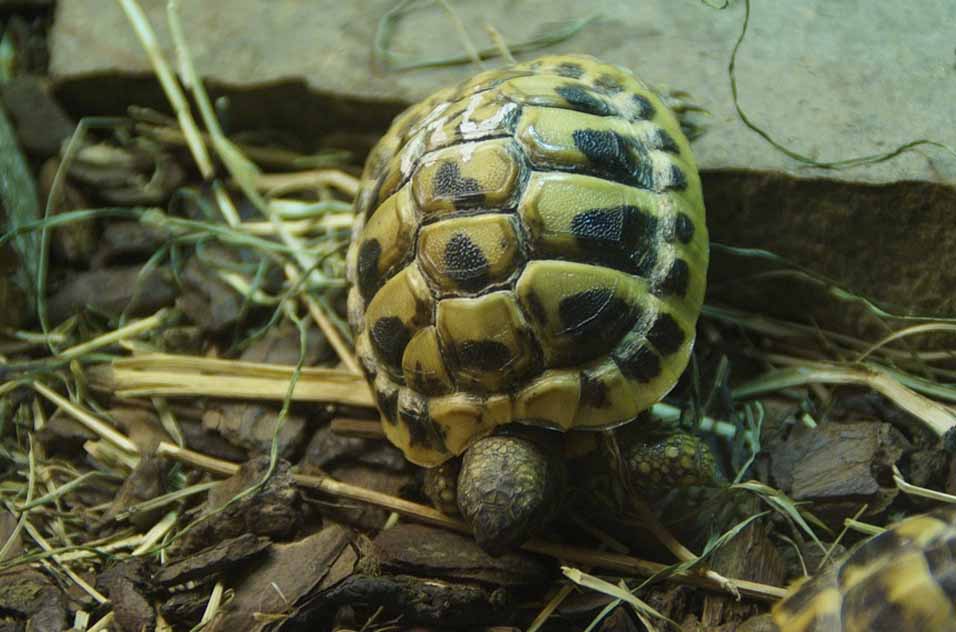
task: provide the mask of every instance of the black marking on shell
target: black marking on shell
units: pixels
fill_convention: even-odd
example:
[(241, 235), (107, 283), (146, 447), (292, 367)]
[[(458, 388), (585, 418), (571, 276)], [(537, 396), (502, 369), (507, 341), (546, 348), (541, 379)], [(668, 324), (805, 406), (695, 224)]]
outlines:
[(464, 368), (476, 369), (482, 371), (494, 371), (504, 369), (512, 359), (512, 352), (507, 346), (499, 342), (491, 340), (468, 340), (460, 343), (457, 348), (460, 365)]
[(956, 538), (952, 538), (940, 547), (946, 553), (937, 553), (935, 548), (927, 552), (927, 561), (930, 571), (936, 583), (944, 592), (950, 601), (956, 602), (956, 549)]
[(410, 371), (411, 375), (410, 385), (415, 391), (424, 395), (438, 395), (447, 392), (447, 386), (431, 372), (424, 369), (421, 362), (417, 361), (414, 368)]
[(608, 387), (601, 379), (592, 377), (588, 372), (580, 372), (580, 405), (592, 408), (602, 408), (608, 405), (610, 402), (608, 395)]
[(679, 154), (680, 150), (675, 140), (668, 132), (661, 128), (658, 128), (655, 136), (651, 143), (658, 150), (674, 154)]
[(608, 94), (611, 95), (619, 93), (624, 90), (624, 86), (614, 77), (608, 74), (603, 74), (594, 81), (594, 85)]
[(470, 292), (476, 292), (484, 288), (489, 283), (489, 262), (479, 246), (464, 232), (455, 232), (447, 242), (444, 253), (445, 274), (461, 288)]
[(652, 274), (657, 262), (657, 256), (656, 247), (653, 242), (645, 242), (643, 245), (645, 249), (636, 251), (632, 254), (631, 258), (633, 262), (633, 270), (637, 275), (648, 279)]
[(360, 294), (366, 302), (370, 301), (381, 285), (381, 279), (379, 269), (379, 262), (382, 251), (381, 246), (377, 239), (368, 239), (362, 243), (358, 251), (357, 264), (357, 277), (356, 281)]
[(622, 299), (614, 295), (613, 290), (602, 287), (595, 287), (562, 298), (558, 306), (558, 313), (563, 328), (560, 334), (574, 337), (583, 343), (587, 342), (592, 344), (583, 345), (579, 350), (583, 356), (590, 357), (605, 350), (606, 345), (593, 344), (597, 342), (614, 342), (631, 326), (636, 316), (636, 310)]
[(676, 165), (672, 164), (670, 170), (669, 183), (663, 188), (666, 190), (677, 190), (681, 191), (687, 189), (687, 179), (685, 173)]
[(838, 572), (838, 582), (841, 584), (845, 583), (845, 573), (866, 565), (879, 558), (892, 556), (905, 543), (898, 533), (892, 530), (887, 530), (868, 541), (864, 546), (857, 550), (849, 561), (841, 566)]
[(681, 243), (686, 244), (690, 243), (693, 237), (695, 230), (694, 223), (690, 216), (683, 212), (679, 212), (677, 215), (674, 228), (676, 237)]
[(665, 356), (675, 353), (685, 341), (685, 334), (679, 324), (670, 314), (662, 313), (657, 318), (647, 335), (648, 340), (660, 354)]
[(624, 345), (624, 348), (616, 350), (612, 353), (612, 359), (625, 377), (643, 382), (648, 382), (657, 377), (661, 372), (660, 359), (640, 341), (635, 344)]
[(688, 288), (690, 276), (690, 270), (686, 261), (682, 259), (675, 259), (670, 269), (659, 287), (659, 292), (663, 295), (667, 296), (672, 295), (682, 297), (686, 294)]
[(397, 411), (398, 399), (398, 391), (393, 389), (390, 393), (386, 393), (378, 389), (373, 389), (375, 390), (378, 407), (381, 414), (387, 422), (394, 425), (398, 419)]
[(457, 209), (468, 208), (480, 205), (484, 200), (484, 193), (481, 187), (481, 183), (476, 179), (462, 177), (458, 163), (453, 160), (446, 160), (441, 163), (435, 173), (432, 185), (433, 192), (436, 196), (450, 198)]
[(540, 324), (546, 326), (549, 320), (547, 311), (536, 292), (532, 291), (528, 292), (525, 298), (526, 299), (531, 316)]
[(578, 79), (584, 74), (584, 69), (579, 64), (572, 62), (563, 62), (554, 68), (554, 72), (560, 76), (569, 78)]
[(828, 587), (833, 581), (832, 569), (813, 577), (798, 590), (789, 594), (782, 603), (783, 608), (789, 613), (805, 611), (813, 600), (818, 596), (819, 592), (814, 586), (819, 586)]
[(446, 451), (443, 428), (435, 424), (428, 413), (425, 400), (414, 399), (413, 407), (400, 407), (399, 412), (399, 417), (408, 430), (410, 445), (427, 447), (440, 451)]
[(633, 94), (631, 96), (633, 104), (637, 111), (632, 118), (635, 120), (647, 120), (651, 119), (655, 116), (656, 112), (655, 108), (647, 98), (639, 94)]
[(871, 582), (865, 580), (850, 588), (843, 596), (842, 612), (844, 618), (852, 617), (859, 620), (861, 616), (869, 616), (872, 622), (879, 622), (878, 630), (922, 630), (929, 629), (926, 615), (918, 609), (908, 610), (904, 604), (888, 600), (885, 590), (876, 589)]
[(652, 271), (657, 260), (656, 245), (656, 236), (659, 222), (657, 218), (632, 205), (623, 205), (618, 207), (589, 209), (576, 214), (572, 219), (570, 229), (580, 247), (599, 262), (613, 268), (631, 272), (647, 278)]
[(609, 116), (616, 113), (606, 102), (595, 95), (589, 90), (581, 86), (573, 84), (569, 84), (555, 88), (555, 92), (564, 99), (570, 105), (572, 109), (590, 114), (601, 116)]
[(368, 206), (366, 210), (366, 221), (370, 218), (373, 213), (377, 210), (383, 200), (382, 191), (386, 177), (385, 174), (380, 174), (376, 180), (367, 199), (368, 201)]
[(647, 154), (646, 149), (632, 139), (613, 131), (588, 129), (579, 129), (572, 133), (573, 143), (590, 161), (594, 169), (604, 176), (612, 180), (647, 190), (657, 190), (655, 186), (653, 166)]
[(402, 365), (402, 357), (411, 337), (411, 333), (399, 317), (393, 316), (386, 316), (378, 319), (373, 325), (369, 333), (372, 345), (379, 357), (392, 368), (400, 369)]
[[(951, 536), (947, 539), (939, 540), (923, 551), (929, 573), (952, 599), (954, 593), (950, 590), (956, 590), (956, 537)], [(949, 581), (949, 590), (942, 585), (944, 581)]]
[(489, 136), (498, 136), (503, 132), (513, 134), (516, 128), (521, 115), (521, 107), (515, 107), (508, 111), (503, 119), (501, 119), (497, 127), (490, 130)]

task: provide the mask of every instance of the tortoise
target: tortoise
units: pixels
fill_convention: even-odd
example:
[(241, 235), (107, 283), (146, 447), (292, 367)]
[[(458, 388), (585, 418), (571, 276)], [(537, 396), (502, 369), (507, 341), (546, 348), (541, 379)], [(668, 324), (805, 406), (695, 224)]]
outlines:
[(773, 607), (772, 618), (778, 632), (901, 632), (905, 631), (938, 632), (956, 632), (956, 507), (950, 506), (903, 520), (864, 543), (847, 557), (813, 578), (801, 580), (794, 585), (786, 597)]
[[(439, 508), (462, 511), (481, 546), (493, 553), (519, 542), (553, 514), (562, 488), (564, 431), (607, 430), (633, 421), (672, 389), (688, 363), (704, 295), (709, 248), (700, 178), (688, 141), (675, 114), (653, 90), (627, 70), (584, 55), (556, 55), (480, 73), (458, 85), (437, 92), (400, 114), (367, 158), (356, 203), (352, 240), (347, 257), (348, 313), (358, 359), (373, 390), (387, 438), (414, 463), (451, 476)], [(647, 441), (623, 455), (642, 483), (689, 484), (710, 478), (715, 462), (706, 445), (689, 433)]]

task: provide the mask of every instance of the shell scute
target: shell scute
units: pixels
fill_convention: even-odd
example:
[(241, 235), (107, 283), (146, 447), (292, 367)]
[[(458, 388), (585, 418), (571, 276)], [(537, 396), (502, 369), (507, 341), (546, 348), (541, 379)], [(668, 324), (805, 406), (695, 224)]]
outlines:
[(493, 283), (499, 283), (509, 278), (519, 268), (518, 261), (521, 254), (519, 233), (514, 218), (505, 214), (486, 214), (473, 217), (456, 218), (433, 223), (423, 227), (419, 235), (418, 252), (423, 271), (432, 283), (443, 292), (477, 292)]
[(465, 143), (429, 154), (426, 162), (419, 167), (412, 178), (412, 187), (415, 199), (426, 220), (437, 215), (462, 210), (481, 208), (500, 208), (508, 206), (517, 193), (517, 188), (523, 169), (514, 141), (508, 139), (469, 143)]

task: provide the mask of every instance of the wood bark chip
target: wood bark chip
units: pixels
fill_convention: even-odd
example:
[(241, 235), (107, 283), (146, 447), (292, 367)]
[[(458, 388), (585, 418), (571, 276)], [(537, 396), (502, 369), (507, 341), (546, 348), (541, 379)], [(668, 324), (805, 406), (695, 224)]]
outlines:
[(159, 570), (153, 577), (153, 582), (158, 586), (167, 588), (195, 580), (212, 579), (224, 571), (257, 556), (269, 548), (270, 542), (268, 538), (256, 536), (250, 533), (246, 533), (170, 563)]
[(114, 624), (119, 632), (152, 632), (156, 626), (156, 614), (147, 596), (152, 588), (150, 577), (151, 573), (148, 560), (143, 557), (133, 557), (120, 561), (101, 572), (97, 578), (97, 586), (109, 597), (114, 617)]
[(471, 537), (412, 523), (405, 523), (383, 531), (373, 540), (372, 556), (377, 567), (384, 572), (399, 575), (409, 575), (446, 580), (450, 582), (477, 582), (490, 585), (507, 586), (525, 586), (544, 585), (553, 575), (553, 567), (540, 559), (518, 551), (509, 552), (497, 558), (490, 556), (480, 549)]
[(16, 620), (25, 623), (29, 619), (29, 630), (36, 632), (61, 632), (67, 628), (66, 597), (59, 587), (43, 573), (23, 567), (19, 567), (11, 571), (0, 574), (0, 612), (7, 614)]
[(253, 494), (245, 494), (235, 501), (231, 501), (250, 487), (261, 482), (269, 463), (268, 457), (259, 457), (243, 464), (235, 474), (210, 491), (202, 512), (211, 516), (197, 523), (184, 537), (177, 550), (178, 556), (206, 548), (215, 542), (247, 533), (278, 539), (292, 537), (300, 527), (303, 519), (300, 504), (300, 495), (289, 472), (289, 464), (283, 460), (278, 462), (268, 481)]
[(883, 511), (897, 495), (898, 491), (892, 481), (892, 467), (910, 446), (901, 433), (889, 424), (874, 422), (826, 423), (812, 430), (799, 427), (789, 440), (780, 444), (771, 456), (773, 475), (782, 490), (795, 500), (814, 500), (814, 514), (838, 529), (842, 527), (843, 520), (854, 515), (864, 504), (869, 505), (864, 516), (876, 515)]
[(134, 265), (79, 273), (54, 291), (48, 302), (48, 315), (51, 325), (57, 324), (89, 307), (98, 312), (118, 317), (125, 309), (130, 316), (145, 315), (172, 304), (178, 295), (171, 269), (162, 266), (142, 276), (142, 266)]
[(351, 535), (349, 529), (336, 525), (331, 525), (316, 533), (292, 543), (274, 545), (268, 557), (235, 587), (235, 598), (209, 626), (210, 632), (254, 631), (271, 629), (270, 615), (287, 615), (308, 596), (315, 591), (325, 588), (323, 582), (343, 554), (349, 555)]

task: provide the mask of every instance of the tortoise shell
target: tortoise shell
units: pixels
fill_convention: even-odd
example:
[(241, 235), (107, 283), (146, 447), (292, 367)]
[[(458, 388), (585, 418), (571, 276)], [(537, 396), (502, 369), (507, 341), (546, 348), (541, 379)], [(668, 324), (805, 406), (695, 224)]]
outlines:
[(400, 114), (367, 159), (356, 204), (353, 238), (348, 255), (349, 317), (358, 356), (377, 398), (386, 435), (411, 461), (428, 467), (440, 464), (501, 425), (516, 421), (561, 429), (602, 429), (630, 421), (668, 392), (686, 367), (704, 294), (709, 247), (699, 175), (687, 141), (675, 116), (647, 86), (626, 70), (583, 56), (554, 56), (481, 73), (455, 87), (442, 90)]
[(773, 608), (773, 620), (782, 632), (894, 632), (911, 630), (925, 632), (956, 632), (956, 506), (905, 519), (866, 542), (843, 561), (832, 566), (826, 572), (795, 585), (788, 595)]

